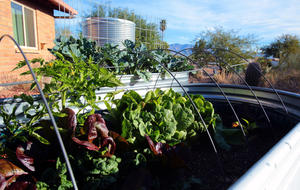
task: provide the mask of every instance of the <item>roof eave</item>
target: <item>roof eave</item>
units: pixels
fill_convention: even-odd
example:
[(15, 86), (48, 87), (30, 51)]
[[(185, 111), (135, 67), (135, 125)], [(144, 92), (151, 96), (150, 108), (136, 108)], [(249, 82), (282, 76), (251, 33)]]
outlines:
[(77, 11), (63, 1), (61, 0), (49, 0), (49, 1), (57, 10), (67, 13), (72, 16), (77, 15), (78, 13)]

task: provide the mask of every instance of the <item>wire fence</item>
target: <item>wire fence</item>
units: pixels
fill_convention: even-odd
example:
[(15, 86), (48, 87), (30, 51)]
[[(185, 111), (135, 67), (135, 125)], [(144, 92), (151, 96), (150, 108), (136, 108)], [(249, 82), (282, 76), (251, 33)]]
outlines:
[(140, 15), (127, 8), (123, 8), (112, 5), (112, 1), (102, 0), (89, 0), (85, 1), (79, 0), (65, 0), (65, 3), (77, 11), (77, 14), (73, 14), (70, 10), (66, 10), (64, 6), (58, 6), (58, 9), (54, 13), (56, 19), (55, 21), (56, 37), (61, 36), (73, 36), (78, 37), (81, 33), (84, 36), (97, 41), (98, 45), (103, 45), (106, 43), (113, 43), (120, 46), (122, 48), (122, 42), (126, 39), (145, 44), (148, 48), (153, 49), (164, 47), (165, 44), (162, 40), (162, 34), (159, 29), (161, 19), (154, 16)]
[[(34, 51), (27, 53), (29, 60), (39, 56), (47, 61), (55, 58), (52, 54), (48, 52), (47, 48), (52, 48), (51, 42), (55, 40), (58, 36), (63, 36), (67, 37), (71, 36), (78, 38), (80, 34), (97, 42), (100, 46), (107, 43), (111, 43), (117, 45), (122, 49), (124, 40), (127, 39), (131, 40), (137, 43), (143, 43), (150, 49), (162, 48), (165, 43), (161, 39), (161, 33), (159, 29), (160, 18), (153, 16), (142, 15), (126, 8), (119, 8), (117, 4), (113, 5), (113, 1), (103, 0), (89, 0), (85, 1), (81, 0), (65, 0), (63, 1), (57, 1), (58, 4), (54, 11), (55, 35), (48, 35), (52, 38), (47, 40), (45, 47), (45, 41), (37, 40), (37, 49), (35, 53)], [(13, 56), (17, 58), (1, 63), (3, 67), (10, 67), (0, 71), (0, 98), (10, 97), (17, 94), (18, 91), (22, 92), (35, 93), (33, 92), (29, 92), (32, 81), (31, 76), (20, 76), (20, 73), (25, 72), (26, 68), (13, 71), (13, 69), (19, 61), (23, 60), (18, 54), (16, 57), (16, 52), (13, 52), (13, 45), (10, 44), (9, 52), (11, 51), (9, 56)], [(40, 64), (34, 64), (33, 67), (38, 67)], [(36, 28), (41, 26), (36, 22)], [(53, 28), (49, 25), (49, 29)], [(5, 42), (4, 44), (12, 42)]]

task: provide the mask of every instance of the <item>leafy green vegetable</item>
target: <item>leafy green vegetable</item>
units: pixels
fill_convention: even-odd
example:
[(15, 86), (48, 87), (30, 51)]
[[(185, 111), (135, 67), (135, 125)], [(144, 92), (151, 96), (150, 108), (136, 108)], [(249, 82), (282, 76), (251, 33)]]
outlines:
[[(27, 142), (29, 137), (32, 137), (44, 144), (49, 144), (49, 141), (36, 132), (43, 128), (35, 125), (40, 119), (46, 115), (46, 111), (45, 107), (41, 104), (34, 102), (33, 98), (24, 94), (20, 96), (14, 96), (15, 99), (18, 103), (13, 108), (11, 112), (7, 111), (4, 106), (0, 106), (0, 116), (3, 120), (4, 126), (0, 128), (0, 139), (1, 145), (0, 143), (0, 148), (3, 149), (9, 144), (14, 144), (20, 142)], [(24, 102), (23, 111), (24, 116), (23, 120), (18, 119), (17, 110), (20, 106), (20, 102)]]
[[(77, 180), (79, 187), (83, 189), (106, 189), (113, 183), (117, 182), (117, 175), (119, 171), (119, 166), (121, 159), (113, 155), (111, 158), (102, 158), (100, 152), (88, 151), (85, 150), (81, 151), (75, 152), (71, 155), (69, 155), (73, 170)], [(72, 189), (73, 186), (71, 181), (69, 179), (67, 171), (66, 164), (61, 162), (59, 157), (56, 163), (56, 168), (48, 168), (44, 171), (40, 177), (40, 181), (37, 182), (37, 189), (59, 189), (63, 190)]]
[(37, 189), (40, 190), (46, 190), (50, 189), (50, 187), (47, 183), (40, 181), (39, 180), (36, 184)]
[(107, 158), (95, 159), (92, 160), (93, 164), (95, 167), (94, 169), (90, 171), (90, 174), (94, 174), (107, 175), (118, 173), (118, 163), (122, 162), (121, 161), (121, 159), (113, 155), (111, 158)]
[[(214, 137), (216, 141), (220, 147), (226, 150), (230, 150), (232, 144), (233, 145), (243, 145), (245, 142), (245, 138), (240, 128), (240, 124), (237, 121), (232, 123), (232, 127), (231, 128), (227, 128), (223, 126), (222, 122), (219, 116), (217, 116), (215, 131)], [(246, 124), (241, 124), (246, 134), (247, 135), (258, 127), (255, 122), (250, 122), (242, 117), (242, 122)]]
[(85, 185), (83, 187), (91, 187), (95, 184), (97, 188), (101, 188), (107, 189), (108, 186), (117, 181), (117, 177), (119, 170), (119, 165), (121, 162), (121, 158), (119, 158), (114, 155), (110, 158), (106, 158), (101, 157), (101, 152), (98, 152), (85, 150), (77, 153), (73, 156), (71, 156), (70, 160), (74, 169), (76, 173), (80, 174), (80, 183)]
[[(110, 110), (112, 119), (115, 123), (121, 133), (122, 136), (126, 138), (129, 143), (135, 143), (144, 142), (144, 136), (147, 135), (156, 142), (163, 142), (172, 145), (184, 141), (202, 131), (205, 130), (204, 126), (199, 122), (200, 120), (199, 116), (195, 114), (195, 112), (189, 99), (175, 92), (171, 89), (164, 91), (159, 89), (147, 92), (144, 99), (134, 91), (127, 91), (121, 99), (111, 101), (115, 104), (115, 108)], [(214, 127), (216, 117), (213, 110), (212, 104), (199, 95), (195, 95), (191, 98), (196, 101), (196, 106), (204, 117), (207, 126), (211, 125)]]
[(219, 116), (218, 116), (216, 120), (216, 125), (215, 129), (214, 138), (216, 142), (222, 149), (226, 150), (230, 150), (231, 148), (231, 147), (226, 140), (224, 136), (224, 135), (223, 131), (224, 129), (223, 125)]
[[(83, 124), (86, 115), (80, 115), (81, 110), (85, 109), (86, 107), (90, 107), (92, 111), (99, 110), (97, 103), (99, 102), (96, 97), (96, 89), (103, 87), (113, 87), (122, 85), (113, 73), (104, 68), (100, 67), (100, 65), (96, 64), (91, 56), (86, 61), (82, 56), (78, 57), (71, 51), (67, 57), (59, 52), (52, 51), (58, 57), (52, 61), (44, 63), (39, 67), (34, 69), (38, 79), (45, 77), (51, 78), (50, 83), (46, 83), (43, 91), (47, 97), (49, 102), (52, 106), (53, 111), (56, 116), (64, 109), (65, 109), (68, 101), (69, 105), (77, 107), (81, 109), (77, 112), (78, 123)], [(16, 68), (20, 68), (25, 65), (20, 63)], [(28, 71), (21, 74), (24, 75), (30, 74)], [(35, 84), (31, 87), (34, 88)]]
[(68, 174), (66, 164), (61, 162), (59, 157), (58, 156), (56, 163), (55, 169), (53, 168), (48, 168), (45, 170), (43, 172), (40, 177), (41, 180), (36, 183), (37, 189), (42, 190), (55, 190), (53, 189), (64, 190), (73, 189), (73, 185), (71, 181), (68, 179), (67, 172)]
[(70, 37), (60, 36), (54, 41), (55, 45), (52, 49), (48, 50), (56, 56), (56, 52), (58, 52), (64, 56), (64, 57), (70, 61), (71, 61), (73, 56), (72, 53), (77, 57), (82, 57), (85, 62), (87, 62), (91, 56), (93, 60), (100, 61), (101, 56), (100, 49), (97, 45), (96, 42), (84, 37), (80, 34), (78, 39), (71, 36)]
[(133, 74), (132, 81), (138, 78), (148, 81), (151, 77), (151, 73), (161, 73), (161, 77), (164, 78), (166, 72), (160, 64), (161, 63), (165, 65), (169, 70), (173, 72), (184, 71), (190, 70), (194, 68), (185, 58), (181, 57), (175, 56), (164, 50), (158, 50), (148, 51), (147, 47), (143, 44), (138, 45), (133, 42), (129, 40), (125, 40), (124, 43), (125, 49), (120, 51), (118, 46), (114, 46), (110, 44), (106, 44), (105, 46), (101, 47), (102, 65), (105, 65), (109, 67), (111, 71), (113, 71), (117, 74)]
[(71, 181), (67, 179), (67, 168), (65, 163), (62, 164), (60, 161), (59, 157), (57, 160), (56, 167), (57, 172), (60, 179), (60, 184), (58, 188), (58, 190), (61, 190), (70, 189), (74, 186), (73, 185)]

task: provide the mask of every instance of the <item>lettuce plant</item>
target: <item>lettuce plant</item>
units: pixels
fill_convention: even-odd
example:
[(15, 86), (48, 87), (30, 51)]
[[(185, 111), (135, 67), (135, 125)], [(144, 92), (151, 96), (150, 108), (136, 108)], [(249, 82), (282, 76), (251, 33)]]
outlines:
[[(175, 92), (171, 89), (164, 91), (157, 89), (158, 90), (148, 92), (143, 99), (136, 91), (128, 91), (123, 95), (121, 99), (114, 100), (112, 101), (115, 106), (115, 108), (110, 109), (111, 117), (122, 136), (127, 139), (127, 141), (133, 144), (134, 143), (144, 142), (145, 140), (144, 136), (147, 135), (155, 142), (161, 142), (173, 145), (186, 140), (205, 130), (205, 128), (201, 122), (199, 116), (195, 114), (196, 112), (193, 108), (189, 99), (179, 93)], [(212, 104), (204, 99), (201, 95), (194, 95), (192, 98), (203, 117), (206, 124), (214, 127), (216, 116)]]

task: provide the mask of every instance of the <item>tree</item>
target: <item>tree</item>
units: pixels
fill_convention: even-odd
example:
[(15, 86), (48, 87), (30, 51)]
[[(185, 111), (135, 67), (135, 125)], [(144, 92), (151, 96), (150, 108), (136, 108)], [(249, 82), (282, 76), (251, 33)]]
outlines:
[(295, 61), (297, 62), (299, 61), (300, 45), (300, 41), (298, 37), (294, 35), (286, 34), (282, 34), (284, 35), (279, 36), (274, 42), (261, 48), (262, 51), (266, 57), (271, 56), (281, 59), (280, 60), (279, 64), (281, 65), (284, 63), (286, 63), (288, 67), (292, 65)]
[(160, 41), (163, 41), (163, 34), (166, 29), (166, 20), (164, 19), (163, 18), (160, 22), (160, 29), (162, 33), (162, 40)]
[(110, 17), (124, 19), (129, 20), (135, 23), (136, 24), (135, 37), (135, 43), (139, 45), (140, 44), (142, 43), (146, 45), (148, 49), (154, 49), (158, 47), (167, 48), (169, 47), (167, 43), (164, 43), (161, 39), (157, 25), (155, 23), (147, 22), (147, 20), (138, 15), (126, 8), (117, 8), (109, 9), (104, 6), (100, 5), (94, 9), (90, 14), (86, 15), (86, 17)]
[[(224, 65), (223, 61), (231, 65), (239, 64), (245, 61), (239, 57), (229, 52), (230, 51), (235, 53), (241, 56), (246, 59), (251, 58), (255, 55), (255, 51), (253, 50), (256, 40), (252, 35), (242, 36), (238, 35), (238, 32), (234, 30), (230, 30), (226, 31), (221, 27), (216, 27), (212, 30), (202, 31), (199, 35), (197, 39), (193, 48), (193, 52), (194, 56), (193, 58), (197, 59), (197, 60), (205, 63), (210, 62), (217, 62), (221, 64), (219, 65)], [(204, 49), (214, 55), (208, 55), (210, 54), (203, 53)]]

